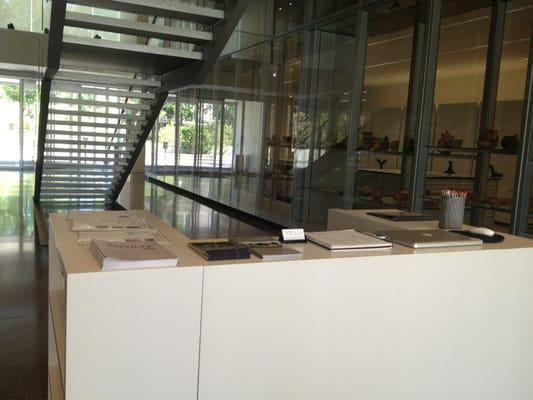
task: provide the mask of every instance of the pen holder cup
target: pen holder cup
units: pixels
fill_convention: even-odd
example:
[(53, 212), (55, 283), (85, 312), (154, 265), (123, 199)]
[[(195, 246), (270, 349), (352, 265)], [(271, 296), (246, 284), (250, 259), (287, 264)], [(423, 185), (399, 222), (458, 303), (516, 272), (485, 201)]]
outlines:
[(439, 228), (444, 229), (451, 229), (458, 230), (462, 229), (463, 221), (464, 217), (465, 199), (464, 197), (442, 197), (440, 205)]

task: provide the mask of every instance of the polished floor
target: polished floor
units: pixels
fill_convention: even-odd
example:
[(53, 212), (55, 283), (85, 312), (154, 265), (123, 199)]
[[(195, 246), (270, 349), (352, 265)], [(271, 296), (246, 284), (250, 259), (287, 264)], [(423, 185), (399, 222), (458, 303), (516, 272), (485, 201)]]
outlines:
[[(0, 400), (41, 400), (47, 398), (47, 309), (48, 277), (47, 248), (39, 245), (36, 241), (32, 198), (34, 177), (32, 173), (0, 172)], [(145, 181), (141, 174), (131, 178), (120, 199), (125, 208), (147, 209), (191, 238), (208, 238), (238, 235), (258, 235), (267, 233), (259, 229), (231, 218), (221, 213)]]
[(269, 233), (230, 217), (218, 211), (172, 192), (146, 181), (143, 174), (133, 174), (118, 199), (121, 205), (129, 209), (145, 209), (162, 219), (177, 230), (192, 239), (209, 238), (222, 238), (230, 236), (263, 235)]
[(33, 174), (23, 174), (16, 172), (0, 172), (0, 399), (5, 400), (46, 399), (47, 391), (47, 301), (48, 285), (47, 262), (47, 249), (38, 245), (35, 241), (34, 234), (33, 205), (32, 200)]

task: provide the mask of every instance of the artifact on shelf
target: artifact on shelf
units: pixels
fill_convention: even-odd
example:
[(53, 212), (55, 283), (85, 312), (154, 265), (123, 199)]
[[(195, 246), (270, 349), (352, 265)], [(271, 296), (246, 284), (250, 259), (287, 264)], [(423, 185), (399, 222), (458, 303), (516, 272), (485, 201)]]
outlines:
[(370, 196), (372, 192), (372, 188), (370, 186), (364, 185), (360, 185), (356, 187), (356, 193), (360, 196), (362, 196), (366, 197)]
[(390, 141), (390, 150), (394, 151), (398, 151), (399, 149), (399, 140), (392, 140), (394, 141)]
[(437, 142), (437, 146), (440, 147), (450, 147), (449, 144), (450, 140), (454, 138), (454, 136), (447, 130), (443, 133), (441, 133), (441, 136)]
[(494, 149), (497, 147), (498, 143), (498, 131), (495, 129), (487, 129), (482, 133), (480, 135), (478, 141), (478, 148), (483, 149)]
[(361, 133), (361, 138), (358, 150), (371, 150), (374, 144), (373, 136), (373, 132), (366, 131)]
[(514, 134), (516, 135), (511, 135), (503, 136), (503, 137), (501, 141), (501, 147), (505, 150), (512, 153), (516, 153), (519, 147), (519, 140), (518, 135)]
[(384, 136), (386, 137), (380, 138), (376, 137), (372, 138), (372, 145), (370, 149), (374, 151), (388, 151), (389, 149), (389, 141), (388, 136)]
[[(437, 147), (444, 148), (457, 148), (462, 146), (463, 140), (464, 139), (458, 139), (453, 136), (448, 130), (445, 130), (445, 132), (441, 134), (441, 136), (437, 142)], [(443, 154), (450, 154), (450, 152), (448, 151), (439, 151)]]
[(402, 188), (397, 192), (393, 193), (394, 204), (397, 206), (401, 206), (406, 205), (409, 198), (409, 193), (407, 189), (406, 188)]
[(490, 173), (490, 178), (502, 178), (503, 176), (503, 174), (499, 172), (497, 172), (492, 164), (489, 165)]
[(389, 150), (390, 146), (390, 144), (388, 136), (384, 136), (380, 141), (380, 150)]
[(384, 194), (384, 190), (381, 188), (372, 188), (371, 192), (370, 196), (371, 195), (372, 200), (378, 202), (382, 202)]
[(383, 170), (384, 164), (388, 161), (385, 159), (377, 159), (376, 157), (376, 161), (379, 165), (379, 169), (382, 170)]
[(448, 161), (448, 167), (444, 172), (444, 174), (451, 175), (455, 175), (456, 173), (453, 168), (453, 161)]

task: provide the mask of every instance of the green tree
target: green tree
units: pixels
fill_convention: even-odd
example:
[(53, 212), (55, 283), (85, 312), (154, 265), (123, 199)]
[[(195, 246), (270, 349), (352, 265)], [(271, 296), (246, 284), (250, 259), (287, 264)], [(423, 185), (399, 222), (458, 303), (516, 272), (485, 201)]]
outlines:
[(185, 121), (191, 122), (194, 121), (194, 110), (195, 106), (192, 104), (186, 103), (182, 103), (180, 104), (180, 108), (181, 124)]
[[(36, 89), (29, 90), (24, 90), (24, 112), (27, 117), (33, 118), (33, 107), (38, 101), (38, 93)], [(5, 98), (6, 98), (13, 102), (19, 102), (20, 98), (20, 89), (18, 84), (6, 84), (2, 86)]]
[(163, 121), (162, 121), (165, 125), (171, 123), (175, 120), (175, 103), (171, 102), (173, 103), (165, 103), (163, 107), (162, 106), (163, 116)]

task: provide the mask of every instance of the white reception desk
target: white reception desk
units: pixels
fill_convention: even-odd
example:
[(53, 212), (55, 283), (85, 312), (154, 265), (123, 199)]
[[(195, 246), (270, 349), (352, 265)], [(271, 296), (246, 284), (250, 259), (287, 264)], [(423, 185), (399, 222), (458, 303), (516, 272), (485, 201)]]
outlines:
[(102, 272), (86, 247), (78, 246), (76, 234), (69, 231), (65, 214), (53, 214), (50, 219), (50, 350), (49, 359), (50, 399), (86, 399), (315, 400), (343, 399), (380, 400), (533, 400), (533, 241), (508, 235), (504, 243), (468, 249), (417, 250), (396, 246), (390, 251), (332, 253), (313, 244), (294, 245), (305, 253), (301, 261), (267, 262), (256, 259), (208, 263), (185, 246), (188, 239), (146, 212), (147, 219), (166, 236), (181, 259), (179, 268)]

